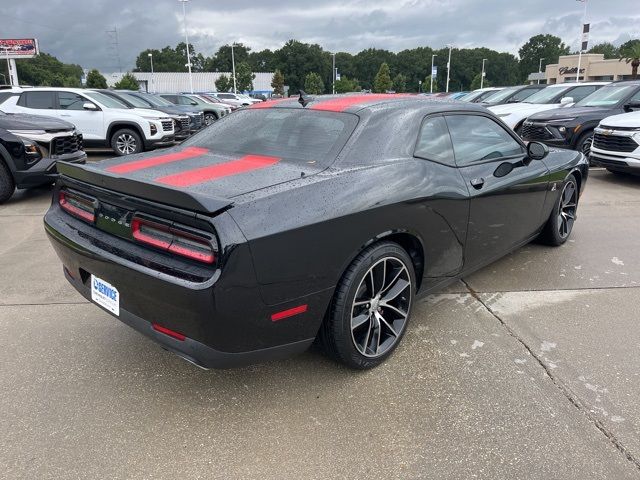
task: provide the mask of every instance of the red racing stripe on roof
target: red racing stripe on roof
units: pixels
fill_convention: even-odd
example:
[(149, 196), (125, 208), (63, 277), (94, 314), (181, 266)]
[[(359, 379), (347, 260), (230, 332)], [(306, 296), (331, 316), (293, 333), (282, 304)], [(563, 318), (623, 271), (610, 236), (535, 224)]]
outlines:
[(163, 155), (147, 158), (141, 160), (124, 163), (107, 168), (107, 171), (114, 173), (128, 173), (164, 164), (183, 160), (193, 158), (204, 155), (210, 151), (208, 149), (199, 147), (188, 147), (180, 151)]
[(320, 98), (317, 103), (309, 107), (310, 109), (317, 110), (341, 112), (352, 106), (383, 100), (406, 97), (411, 95), (385, 94), (367, 94), (365, 95), (353, 95), (336, 98), (324, 101)]
[(156, 182), (176, 187), (186, 187), (202, 183), (224, 177), (235, 175), (271, 166), (278, 163), (280, 159), (275, 157), (255, 155), (246, 155), (240, 159), (200, 168), (162, 177), (156, 178)]

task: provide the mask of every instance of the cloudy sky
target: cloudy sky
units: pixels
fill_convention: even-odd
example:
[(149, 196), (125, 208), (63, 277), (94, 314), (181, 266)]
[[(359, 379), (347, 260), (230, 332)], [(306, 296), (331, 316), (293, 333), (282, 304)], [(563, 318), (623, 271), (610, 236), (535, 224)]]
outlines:
[[(221, 45), (235, 41), (244, 43), (254, 49), (277, 48), (289, 38), (322, 45), (326, 50), (355, 52), (368, 47), (384, 48), (395, 51), (418, 46), (440, 47), (451, 42), (458, 47), (486, 46), (501, 51), (516, 53), (520, 45), (532, 35), (543, 32), (557, 35), (577, 50), (583, 5), (577, 0), (308, 0), (301, 1), (285, 0), (190, 0), (187, 6), (187, 21), (190, 40), (199, 52), (210, 55)], [(181, 4), (176, 0), (25, 0), (10, 2), (3, 8), (0, 37), (9, 38), (35, 37), (39, 39), (41, 50), (54, 55), (64, 61), (108, 72), (118, 70), (112, 36), (107, 31), (118, 28), (119, 52), (123, 69), (133, 68), (137, 53), (145, 49), (174, 45), (183, 38)], [(592, 25), (592, 44), (607, 40), (619, 44), (631, 38), (640, 38), (640, 0), (588, 0), (588, 19)]]

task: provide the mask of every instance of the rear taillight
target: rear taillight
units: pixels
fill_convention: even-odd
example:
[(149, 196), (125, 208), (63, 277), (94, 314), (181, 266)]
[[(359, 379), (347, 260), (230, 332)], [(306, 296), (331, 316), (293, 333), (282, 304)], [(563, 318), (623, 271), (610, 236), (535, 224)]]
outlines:
[(96, 201), (88, 197), (71, 192), (67, 190), (61, 190), (59, 193), (59, 204), (61, 208), (70, 214), (87, 222), (94, 223), (95, 219)]
[(141, 243), (194, 260), (204, 263), (213, 264), (215, 260), (215, 255), (216, 251), (214, 245), (215, 240), (208, 234), (174, 224), (165, 224), (137, 216), (131, 220), (132, 235), (135, 240)]

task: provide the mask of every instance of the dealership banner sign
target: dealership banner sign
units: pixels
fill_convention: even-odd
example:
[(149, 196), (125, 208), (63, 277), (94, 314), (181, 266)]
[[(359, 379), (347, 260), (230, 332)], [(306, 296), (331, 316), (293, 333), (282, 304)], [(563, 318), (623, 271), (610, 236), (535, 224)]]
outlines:
[(7, 59), (31, 58), (39, 53), (38, 44), (37, 39), (0, 39), (0, 59)]

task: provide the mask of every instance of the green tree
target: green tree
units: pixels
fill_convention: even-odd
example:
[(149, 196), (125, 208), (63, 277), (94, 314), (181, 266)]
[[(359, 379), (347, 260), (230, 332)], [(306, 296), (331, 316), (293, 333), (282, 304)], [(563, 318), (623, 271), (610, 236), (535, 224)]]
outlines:
[(139, 90), (139, 85), (137, 79), (131, 72), (126, 72), (119, 81), (114, 84), (114, 89), (131, 90)]
[(272, 78), (271, 86), (273, 87), (273, 94), (284, 95), (284, 84), (285, 80), (283, 74), (280, 70), (276, 69)]
[(105, 77), (101, 75), (97, 69), (91, 69), (87, 75), (86, 82), (86, 87), (88, 88), (107, 89), (107, 82)]
[(219, 76), (215, 83), (216, 90), (219, 92), (229, 92), (233, 86), (232, 81), (228, 76), (223, 74)]
[(632, 70), (632, 79), (638, 79), (638, 69), (640, 65), (640, 40), (631, 40), (621, 45), (620, 50), (620, 61), (624, 61), (628, 64), (631, 64)]
[(362, 90), (359, 84), (358, 80), (353, 79), (349, 79), (349, 78), (345, 76), (341, 76), (341, 78), (335, 82), (335, 87), (336, 93), (343, 94), (341, 93), (358, 92)]
[(290, 89), (290, 93), (294, 94), (303, 89), (306, 76), (309, 72), (316, 72), (323, 79), (323, 83), (330, 83), (331, 75), (331, 58), (329, 54), (322, 49), (319, 45), (303, 43), (295, 40), (289, 40), (282, 48), (274, 52), (274, 68), (279, 69), (285, 77)]
[(30, 59), (22, 59), (16, 62), (18, 76), (22, 85), (43, 86), (64, 86), (65, 84), (75, 84), (79, 85), (81, 78), (84, 74), (82, 67), (78, 65), (63, 63), (53, 56), (45, 53), (41, 53), (35, 57)]
[[(167, 46), (160, 50), (156, 49), (147, 49), (138, 54), (134, 71), (139, 72), (151, 72), (151, 60), (153, 60), (154, 72), (185, 72), (189, 70), (186, 66), (187, 61), (186, 52), (186, 43), (180, 41), (175, 48)], [(204, 70), (206, 60), (201, 54), (197, 54), (194, 47), (190, 42), (189, 47), (189, 52), (193, 71), (199, 72)], [(150, 52), (153, 57), (148, 57)]]
[(392, 89), (393, 87), (393, 83), (390, 76), (390, 69), (388, 63), (382, 63), (375, 77), (373, 85), (373, 91), (377, 93), (383, 93)]
[(519, 50), (521, 79), (526, 79), (529, 74), (538, 71), (540, 58), (544, 58), (545, 64), (554, 64), (558, 62), (559, 56), (569, 54), (569, 48), (562, 41), (559, 37), (548, 34), (543, 35), (542, 34), (531, 37)]
[(610, 59), (619, 58), (620, 53), (618, 48), (612, 44), (608, 42), (604, 42), (593, 46), (588, 53), (604, 54), (604, 59)]
[[(428, 93), (432, 92), (431, 91), (431, 75), (428, 75), (423, 82), (422, 87), (422, 91)], [(433, 83), (433, 93), (439, 92), (438, 87), (438, 79), (439, 78), (435, 77)]]
[(394, 65), (397, 56), (392, 52), (385, 50), (374, 49), (370, 48), (362, 51), (355, 55), (354, 60), (355, 70), (354, 77), (359, 79), (363, 88), (366, 89), (374, 89), (374, 81), (381, 64)]
[(324, 93), (324, 83), (320, 75), (314, 72), (310, 72), (305, 78), (304, 89), (306, 93), (318, 95)]
[[(220, 47), (214, 56), (207, 59), (204, 66), (205, 71), (222, 72), (232, 72), (233, 68), (232, 59), (231, 45), (225, 45)], [(252, 50), (241, 43), (235, 43), (233, 47), (233, 59), (236, 65), (236, 70), (240, 63), (249, 62), (249, 52)]]
[(248, 62), (250, 66), (252, 71), (257, 72), (267, 72), (275, 70), (274, 66), (275, 62), (275, 56), (274, 52), (268, 49), (257, 52), (250, 52), (248, 56)]
[(407, 84), (406, 78), (403, 74), (399, 73), (394, 77), (393, 82), (393, 90), (397, 93), (402, 93), (406, 92), (406, 82)]
[(253, 74), (249, 65), (247, 62), (242, 62), (236, 65), (236, 85), (237, 91), (244, 92), (253, 90), (253, 81), (255, 78), (255, 74)]
[(481, 82), (481, 73), (478, 73), (473, 79), (471, 83), (470, 90), (475, 90), (481, 88), (481, 83), (483, 88), (492, 86), (490, 81), (486, 78), (485, 78), (484, 82)]

